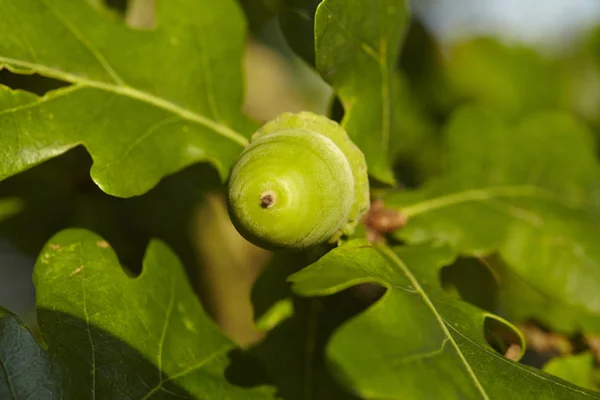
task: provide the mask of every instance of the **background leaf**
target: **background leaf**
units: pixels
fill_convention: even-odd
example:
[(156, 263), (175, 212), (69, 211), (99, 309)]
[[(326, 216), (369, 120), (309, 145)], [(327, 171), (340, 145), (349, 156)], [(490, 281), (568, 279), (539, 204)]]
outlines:
[(518, 44), (508, 45), (489, 37), (479, 37), (472, 40), (454, 45), (446, 63), (446, 71), (450, 87), (460, 99), (479, 103), (508, 118), (517, 118), (538, 111), (554, 109), (559, 105), (560, 81), (556, 68), (551, 61), (530, 48)]
[(17, 3), (1, 0), (0, 5), (0, 38), (0, 63), (13, 71), (25, 73), (33, 72), (71, 83), (71, 86), (51, 91), (41, 97), (0, 86), (0, 129), (3, 133), (3, 145), (0, 151), (0, 180), (82, 144), (89, 151), (94, 161), (91, 174), (95, 182), (107, 193), (123, 197), (138, 195), (150, 189), (164, 176), (198, 161), (209, 161), (215, 165), (223, 178), (247, 141), (245, 136), (253, 130), (253, 125), (241, 115), (242, 95), (241, 57), (243, 51), (245, 27), (241, 12), (233, 0), (219, 2), (182, 0), (158, 2), (157, 27), (154, 31), (134, 31), (106, 13), (99, 12), (86, 3), (60, 0), (28, 0)]
[[(361, 310), (361, 300), (354, 295), (347, 293), (327, 299), (308, 299), (297, 296), (291, 292), (287, 278), (291, 273), (299, 270), (309, 264), (308, 257), (303, 254), (292, 256), (277, 253), (272, 261), (256, 282), (253, 291), (253, 299), (258, 325), (264, 329), (266, 334), (264, 339), (247, 351), (246, 356), (255, 358), (263, 365), (267, 375), (278, 390), (278, 394), (287, 400), (320, 399), (352, 400), (357, 398), (343, 389), (333, 378), (326, 365), (324, 350), (328, 339), (341, 322)], [(249, 374), (244, 369), (237, 374)]]
[(313, 265), (291, 276), (294, 291), (305, 296), (318, 296), (329, 295), (359, 283), (371, 282), (385, 287), (388, 291), (379, 301), (363, 313), (347, 322), (334, 335), (329, 344), (328, 357), (346, 387), (353, 389), (366, 398), (400, 399), (409, 397), (416, 399), (447, 398), (518, 399), (573, 399), (600, 398), (600, 394), (585, 391), (535, 369), (506, 359), (490, 346), (484, 336), (484, 322), (490, 319), (518, 333), (500, 318), (446, 295), (439, 285), (438, 269), (454, 258), (449, 248), (435, 248), (428, 246), (400, 247), (393, 250), (383, 246), (375, 248), (363, 241), (355, 241), (330, 252)]
[(22, 201), (18, 198), (4, 198), (0, 200), (0, 222), (5, 219), (13, 215), (18, 213), (22, 208)]
[(508, 268), (495, 268), (504, 294), (503, 310), (515, 319), (534, 317), (560, 331), (572, 332), (580, 327), (593, 332), (600, 330), (600, 304), (596, 289), (600, 283), (600, 254), (594, 238), (600, 234), (598, 221), (598, 197), (600, 186), (600, 166), (594, 154), (594, 139), (586, 127), (575, 119), (563, 113), (551, 112), (533, 115), (510, 127), (481, 108), (467, 107), (456, 112), (447, 130), (448, 152), (447, 174), (417, 191), (391, 194), (386, 205), (399, 208), (409, 219), (407, 225), (395, 235), (411, 243), (432, 241), (447, 243), (462, 254), (484, 257), (497, 251)]
[(593, 390), (598, 390), (598, 383), (594, 366), (594, 357), (592, 353), (588, 352), (583, 353), (554, 358), (548, 362), (543, 366), (543, 370), (548, 373), (557, 376), (581, 387)]
[(315, 24), (316, 67), (325, 80), (333, 86), (344, 107), (345, 114), (342, 123), (352, 139), (361, 149), (365, 155), (371, 176), (382, 182), (389, 184), (393, 183), (391, 142), (393, 135), (396, 102), (398, 86), (395, 69), (407, 23), (407, 12), (405, 0), (356, 0), (350, 8), (344, 0), (324, 0), (317, 9)]
[(98, 236), (84, 230), (73, 229), (61, 232), (54, 236), (42, 252), (34, 272), (40, 328), (51, 356), (64, 365), (69, 374), (65, 389), (71, 398), (85, 398), (91, 391), (102, 398), (125, 392), (133, 398), (148, 398), (156, 393), (166, 396), (255, 399), (271, 398), (269, 388), (244, 389), (227, 382), (223, 375), (228, 363), (228, 353), (235, 349), (235, 345), (221, 333), (204, 312), (191, 290), (177, 258), (165, 245), (157, 241), (150, 243), (144, 262), (144, 268), (140, 276), (132, 279), (119, 265), (116, 256), (108, 243)]

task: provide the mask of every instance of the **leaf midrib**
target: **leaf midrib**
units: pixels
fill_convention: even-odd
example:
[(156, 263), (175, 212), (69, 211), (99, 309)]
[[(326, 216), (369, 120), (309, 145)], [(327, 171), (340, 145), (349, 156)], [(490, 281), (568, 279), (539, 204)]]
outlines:
[(536, 374), (532, 371), (524, 367), (517, 362), (513, 362), (495, 352), (488, 349), (475, 342), (467, 336), (454, 327), (447, 321), (444, 320), (447, 326), (459, 335), (465, 340), (471, 343), (472, 345), (485, 352), (492, 357), (496, 358), (501, 361), (511, 365), (512, 366), (519, 369), (525, 373), (535, 376), (537, 379), (541, 379), (552, 383), (560, 386), (567, 390), (575, 391), (583, 395), (588, 396), (592, 398), (600, 398), (581, 389), (575, 386), (568, 386), (563, 384), (557, 380), (551, 380), (545, 376), (538, 374)]
[(165, 110), (210, 129), (216, 133), (238, 144), (243, 147), (248, 144), (248, 140), (242, 135), (231, 128), (163, 98), (157, 96), (130, 86), (113, 84), (90, 79), (86, 78), (44, 65), (0, 56), (0, 65), (5, 64), (13, 72), (19, 72), (15, 67), (27, 68), (44, 76), (64, 81), (84, 87), (94, 88), (107, 92), (137, 100)]
[(498, 186), (479, 189), (470, 189), (441, 195), (434, 197), (405, 206), (396, 206), (407, 218), (428, 213), (429, 212), (459, 204), (474, 201), (485, 201), (497, 198), (535, 198), (562, 204), (569, 207), (573, 207), (575, 205), (567, 199), (560, 198), (557, 193), (536, 186), (528, 185), (516, 185), (512, 186)]
[(157, 392), (163, 388), (165, 383), (176, 380), (196, 371), (202, 368), (218, 358), (223, 355), (228, 353), (234, 347), (230, 344), (221, 347), (205, 358), (192, 366), (173, 375), (166, 376), (162, 379), (152, 388), (151, 388), (141, 400), (146, 400), (153, 396)]
[[(377, 41), (378, 49), (376, 49), (368, 43), (353, 33), (331, 9), (327, 2), (323, 2), (318, 6), (326, 11), (332, 17), (332, 21), (335, 22), (349, 39), (355, 41), (366, 56), (374, 60), (378, 65), (381, 78), (381, 88), (380, 93), (382, 105), (381, 115), (381, 137), (379, 141), (381, 150), (385, 153), (389, 150), (390, 142), (391, 120), (391, 85), (388, 62), (387, 46), (388, 44), (383, 32), (384, 27), (382, 23), (378, 25), (378, 36)], [(348, 122), (350, 113), (346, 109), (348, 116), (344, 121), (345, 126)], [(379, 0), (377, 1), (377, 11), (381, 16)]]
[(433, 303), (416, 278), (404, 263), (391, 249), (384, 245), (376, 245), (376, 250), (392, 263), (398, 266), (402, 272), (409, 280), (426, 305), (431, 311), (439, 324), (446, 337), (451, 343), (477, 389), (484, 400), (490, 400), (490, 398), (483, 387), (454, 338), (450, 332), (444, 320), (439, 313)]

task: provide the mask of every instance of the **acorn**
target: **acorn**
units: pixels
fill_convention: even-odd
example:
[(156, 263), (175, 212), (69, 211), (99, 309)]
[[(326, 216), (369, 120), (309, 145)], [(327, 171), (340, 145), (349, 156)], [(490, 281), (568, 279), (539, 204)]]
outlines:
[(350, 235), (369, 207), (369, 188), (366, 162), (363, 154), (339, 124), (325, 117), (308, 112), (302, 112), (297, 114), (285, 113), (265, 125), (255, 133), (233, 167), (228, 184), (228, 211), (234, 226), (247, 240), (259, 246), (270, 250), (287, 249), (304, 249), (323, 243), (334, 243), (344, 236)]

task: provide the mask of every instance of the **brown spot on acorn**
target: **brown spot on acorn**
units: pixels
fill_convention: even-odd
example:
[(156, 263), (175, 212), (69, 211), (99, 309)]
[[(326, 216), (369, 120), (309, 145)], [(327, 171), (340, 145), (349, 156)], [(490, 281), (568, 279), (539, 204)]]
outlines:
[(273, 207), (276, 203), (277, 197), (275, 192), (271, 191), (266, 191), (261, 194), (260, 201), (260, 206), (265, 209), (267, 209)]

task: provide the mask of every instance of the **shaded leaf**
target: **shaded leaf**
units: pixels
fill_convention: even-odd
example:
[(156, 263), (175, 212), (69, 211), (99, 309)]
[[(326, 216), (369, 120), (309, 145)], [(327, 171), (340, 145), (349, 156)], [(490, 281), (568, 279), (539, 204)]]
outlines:
[(280, 12), (278, 17), (281, 30), (290, 46), (295, 52), (300, 57), (312, 67), (315, 63), (315, 39), (314, 30), (316, 9), (323, 0), (289, 0), (287, 5)]
[(579, 354), (553, 358), (543, 366), (543, 370), (548, 373), (556, 376), (585, 388), (593, 390), (598, 390), (598, 383), (595, 378), (594, 357), (592, 353), (588, 352), (584, 352)]
[(448, 128), (448, 172), (441, 178), (433, 181), (418, 191), (390, 194), (386, 205), (398, 208), (408, 219), (408, 224), (395, 235), (411, 243), (421, 243), (431, 241), (448, 243), (459, 253), (481, 257), (498, 252), (509, 269), (496, 269), (500, 279), (500, 289), (511, 293), (502, 304), (504, 310), (515, 319), (534, 317), (559, 330), (570, 332), (580, 328), (595, 332), (600, 331), (600, 298), (597, 291), (600, 286), (600, 253), (595, 239), (600, 233), (599, 222), (600, 167), (594, 155), (594, 138), (585, 126), (570, 116), (560, 113), (540, 113), (527, 118), (515, 126), (509, 127), (479, 107), (467, 107), (456, 112)]
[(453, 46), (446, 65), (446, 71), (450, 85), (449, 89), (455, 91), (459, 97), (482, 104), (504, 116), (512, 118), (524, 116), (536, 111), (552, 109), (559, 105), (560, 79), (551, 61), (546, 59), (532, 49), (523, 46), (503, 44), (492, 38), (481, 37)]
[(164, 179), (148, 193), (129, 199), (122, 199), (107, 195), (96, 186), (88, 175), (92, 160), (83, 148), (78, 148), (17, 175), (0, 182), (0, 198), (17, 198), (23, 205), (20, 212), (0, 223), (0, 236), (16, 244), (20, 250), (36, 257), (49, 238), (58, 231), (71, 227), (81, 227), (96, 232), (105, 238), (118, 253), (121, 263), (134, 270), (139, 270), (148, 241), (152, 238), (160, 239), (173, 248), (191, 273), (199, 269), (198, 256), (193, 239), (197, 209), (204, 201), (207, 192), (223, 188), (215, 169), (204, 163), (196, 164)]
[(592, 126), (597, 136), (600, 123), (600, 92), (597, 88), (597, 83), (600, 79), (600, 51), (600, 27), (597, 26), (589, 31), (582, 39), (578, 46), (557, 60), (557, 66), (560, 72), (559, 81), (562, 91), (562, 106), (585, 119)]
[(518, 333), (514, 327), (498, 317), (445, 294), (439, 284), (438, 268), (451, 262), (454, 257), (451, 249), (425, 246), (400, 247), (393, 250), (384, 246), (374, 247), (363, 241), (353, 241), (329, 253), (314, 264), (290, 277), (295, 292), (305, 296), (317, 296), (330, 295), (360, 283), (371, 282), (385, 287), (387, 291), (379, 301), (362, 314), (350, 320), (334, 333), (328, 347), (329, 360), (346, 386), (366, 398), (405, 399), (466, 399), (580, 399), (600, 397), (533, 368), (508, 360), (494, 350), (486, 341), (484, 335), (484, 322), (491, 319)]
[[(292, 273), (307, 265), (309, 260), (303, 255), (291, 256), (277, 253), (270, 264), (257, 281), (253, 291), (253, 301), (258, 319), (258, 326), (266, 330), (266, 336), (260, 343), (248, 350), (246, 356), (256, 358), (263, 365), (267, 375), (278, 390), (278, 394), (287, 400), (320, 399), (352, 400), (356, 398), (340, 388), (325, 366), (324, 347), (332, 332), (355, 308), (357, 300), (348, 295), (331, 299), (307, 299), (296, 296), (291, 292), (286, 278)], [(247, 375), (248, 371), (241, 371), (241, 375)]]
[(50, 355), (64, 366), (68, 374), (64, 389), (71, 398), (86, 398), (91, 392), (102, 399), (125, 392), (131, 398), (148, 398), (159, 394), (165, 397), (255, 399), (272, 398), (268, 388), (245, 389), (233, 385), (224, 378), (224, 371), (228, 364), (228, 353), (237, 347), (221, 333), (205, 313), (190, 287), (177, 258), (165, 245), (157, 241), (150, 242), (144, 261), (144, 268), (140, 276), (132, 278), (120, 267), (114, 252), (103, 238), (84, 230), (73, 229), (60, 232), (52, 238), (40, 255), (34, 271), (34, 282), (36, 286), (39, 324)]
[(414, 102), (425, 106), (438, 119), (445, 118), (448, 111), (454, 105), (456, 94), (449, 86), (447, 74), (443, 64), (443, 50), (433, 33), (424, 22), (420, 20), (418, 14), (413, 13), (411, 17), (410, 26), (405, 39), (399, 61), (400, 68), (406, 75), (412, 90)]
[(244, 12), (249, 25), (250, 30), (255, 34), (261, 31), (264, 27), (280, 10), (288, 0), (237, 0)]
[(323, 78), (334, 87), (344, 106), (345, 114), (342, 123), (352, 139), (361, 149), (365, 155), (371, 176), (387, 184), (393, 183), (391, 142), (395, 125), (395, 104), (398, 94), (395, 70), (401, 44), (407, 25), (407, 8), (404, 0), (362, 0), (353, 2), (352, 7), (348, 7), (345, 0), (324, 0), (317, 9), (315, 20), (315, 36), (316, 66)]
[(60, 0), (29, 0), (17, 2), (2, 0), (0, 4), (0, 64), (16, 72), (39, 74), (71, 83), (68, 87), (51, 91), (41, 97), (25, 92), (0, 87), (0, 127), (3, 137), (0, 153), (0, 180), (82, 144), (89, 151), (94, 161), (91, 172), (94, 181), (107, 193), (123, 197), (138, 195), (150, 189), (163, 177), (197, 161), (209, 161), (216, 166), (223, 178), (247, 141), (245, 135), (252, 131), (252, 126), (241, 113), (242, 95), (241, 57), (243, 52), (245, 24), (241, 12), (233, 0), (219, 2), (183, 0), (158, 2), (157, 27), (154, 31), (131, 30), (121, 22), (83, 2)]
[(12, 198), (0, 198), (0, 222), (5, 219), (11, 216), (20, 212), (23, 207), (22, 202), (19, 198), (14, 197)]
[(497, 308), (498, 285), (489, 269), (485, 268), (484, 264), (478, 260), (469, 258), (461, 258), (451, 265), (444, 268), (440, 271), (440, 280), (443, 287), (447, 293), (452, 294), (478, 307), (491, 312), (495, 312)]
[(14, 400), (37, 399), (42, 400), (63, 399), (63, 392), (61, 386), (61, 372), (58, 366), (50, 360), (48, 355), (37, 342), (33, 336), (16, 315), (0, 307), (0, 398)]
[(393, 117), (391, 129), (391, 137), (389, 141), (389, 151), (391, 159), (395, 166), (399, 161), (403, 167), (408, 163), (415, 168), (414, 176), (410, 176), (410, 172), (406, 168), (396, 168), (395, 171), (404, 184), (416, 181), (422, 181), (438, 168), (436, 164), (439, 163), (439, 139), (435, 135), (437, 128), (428, 113), (415, 99), (415, 95), (409, 85), (408, 78), (399, 71), (396, 71), (392, 84), (395, 95), (392, 109)]

